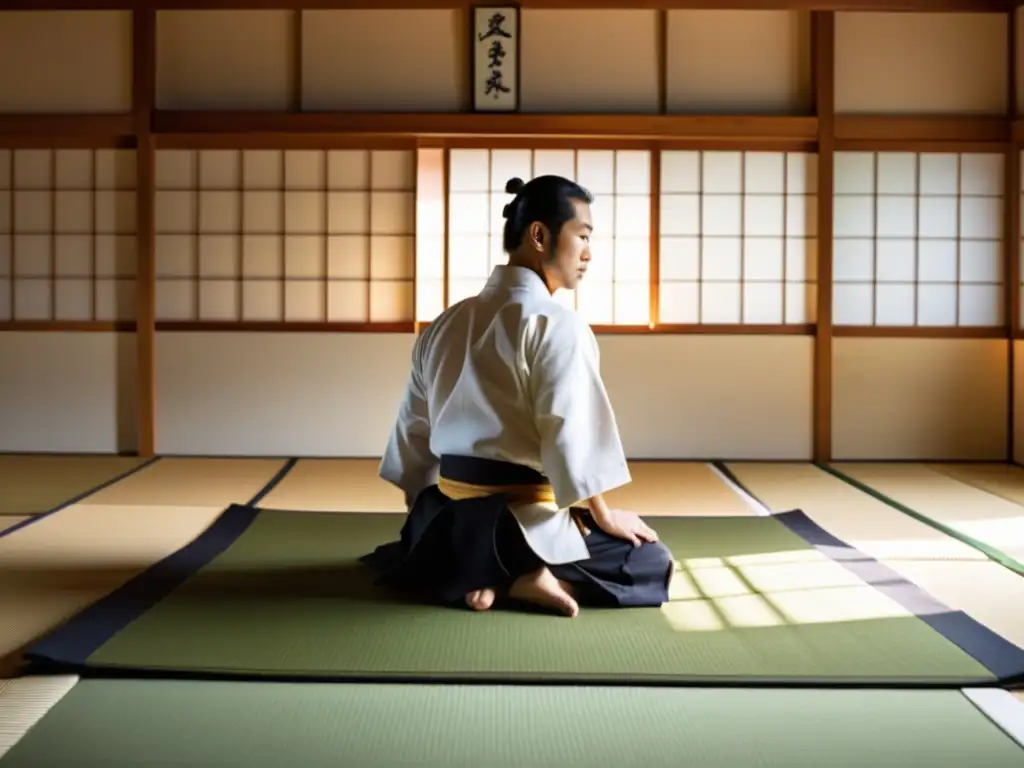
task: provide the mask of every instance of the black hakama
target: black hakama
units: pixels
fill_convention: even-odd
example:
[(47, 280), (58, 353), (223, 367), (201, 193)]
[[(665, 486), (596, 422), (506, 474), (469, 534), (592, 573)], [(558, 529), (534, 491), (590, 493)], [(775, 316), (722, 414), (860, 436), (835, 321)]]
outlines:
[[(386, 543), (361, 559), (379, 573), (377, 584), (416, 595), (424, 599), (463, 605), (465, 596), (474, 590), (490, 588), (503, 595), (517, 578), (545, 564), (533, 551), (509, 507), (510, 495), (499, 493), (454, 501), (434, 485), (424, 490), (412, 505), (398, 541)], [(662, 542), (642, 542), (640, 546), (606, 533), (597, 526), (587, 509), (573, 511), (588, 532), (584, 539), (590, 555), (586, 560), (548, 566), (554, 576), (575, 586), (575, 596), (580, 606), (615, 607), (655, 607), (667, 602), (669, 581), (674, 567), (672, 554)], [(458, 456), (444, 456), (441, 461), (440, 474), (450, 480), (484, 486), (547, 485), (546, 477), (528, 468), (496, 461)]]

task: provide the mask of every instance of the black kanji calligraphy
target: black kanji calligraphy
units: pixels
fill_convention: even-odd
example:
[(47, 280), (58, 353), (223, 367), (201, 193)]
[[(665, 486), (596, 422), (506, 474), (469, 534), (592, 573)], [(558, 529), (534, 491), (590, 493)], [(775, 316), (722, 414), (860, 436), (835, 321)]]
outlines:
[(493, 95), (494, 100), (500, 98), (501, 94), (510, 92), (510, 88), (504, 85), (502, 71), (500, 68), (494, 68), (485, 83), (485, 90), (484, 95)]
[(498, 37), (511, 38), (511, 34), (504, 30), (503, 25), (506, 20), (505, 14), (499, 13), (494, 13), (488, 20), (488, 28), (486, 32), (478, 33), (478, 40), (481, 41), (493, 37)]
[(500, 67), (507, 53), (500, 40), (495, 40), (491, 45), (488, 51), (488, 66), (492, 68), (496, 68)]

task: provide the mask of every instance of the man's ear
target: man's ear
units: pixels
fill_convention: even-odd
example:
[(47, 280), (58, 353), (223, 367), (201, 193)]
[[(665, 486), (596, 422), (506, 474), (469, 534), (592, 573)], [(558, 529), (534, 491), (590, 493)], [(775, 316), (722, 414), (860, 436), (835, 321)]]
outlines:
[(530, 227), (530, 234), (531, 246), (542, 253), (546, 250), (548, 233), (544, 225), (539, 222), (533, 222)]

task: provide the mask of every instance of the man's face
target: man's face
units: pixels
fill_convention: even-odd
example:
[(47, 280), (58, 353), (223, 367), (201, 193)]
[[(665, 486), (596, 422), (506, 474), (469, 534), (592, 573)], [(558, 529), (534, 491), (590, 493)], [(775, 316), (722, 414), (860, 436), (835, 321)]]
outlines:
[(583, 278), (591, 258), (590, 242), (593, 229), (590, 205), (581, 201), (574, 201), (576, 215), (563, 225), (554, 252), (554, 256), (547, 263), (544, 268), (550, 282), (555, 289), (560, 288), (574, 290)]

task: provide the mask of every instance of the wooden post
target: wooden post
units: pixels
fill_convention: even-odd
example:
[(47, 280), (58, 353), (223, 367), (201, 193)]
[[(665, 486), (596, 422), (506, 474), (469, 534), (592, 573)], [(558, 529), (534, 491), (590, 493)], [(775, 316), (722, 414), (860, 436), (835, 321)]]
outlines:
[(817, 228), (817, 298), (814, 355), (813, 460), (820, 462), (830, 461), (832, 454), (832, 313), (833, 187), (834, 165), (834, 12), (813, 12), (812, 17), (812, 36), (815, 106), (818, 121)]
[(138, 455), (147, 458), (155, 455), (156, 438), (155, 343), (155, 157), (152, 130), (152, 117), (154, 108), (156, 84), (156, 12), (152, 10), (134, 10), (133, 15), (133, 110), (136, 145), (136, 229), (137, 241), (136, 308)]

